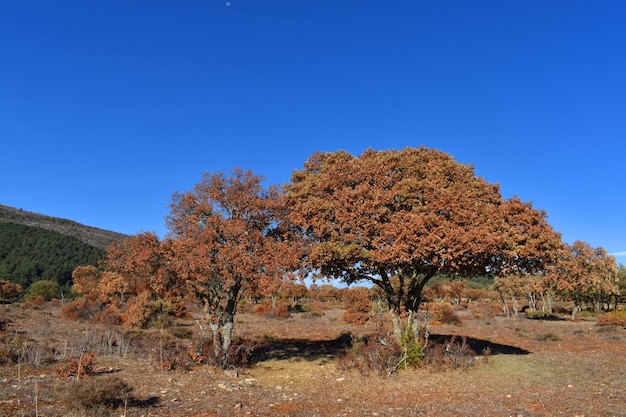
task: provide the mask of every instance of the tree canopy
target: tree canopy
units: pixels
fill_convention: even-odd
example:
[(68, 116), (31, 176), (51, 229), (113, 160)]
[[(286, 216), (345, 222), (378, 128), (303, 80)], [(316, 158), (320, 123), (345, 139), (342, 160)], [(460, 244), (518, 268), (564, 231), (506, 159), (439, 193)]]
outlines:
[(559, 291), (569, 293), (574, 301), (574, 308), (572, 312), (572, 319), (576, 318), (577, 313), (581, 307), (581, 303), (587, 299), (593, 302), (599, 302), (608, 296), (619, 294), (618, 279), (618, 268), (615, 258), (607, 253), (603, 247), (594, 248), (586, 242), (577, 240), (571, 245), (566, 245), (563, 255), (557, 264), (556, 277), (556, 285)]
[(528, 273), (544, 268), (555, 256), (551, 252), (560, 248), (560, 235), (554, 232), (547, 222), (545, 213), (534, 209), (530, 203), (523, 203), (519, 199), (503, 200), (498, 187), (475, 175), (473, 168), (457, 162), (449, 155), (440, 151), (421, 147), (383, 151), (367, 150), (357, 158), (344, 151), (314, 154), (304, 165), (304, 169), (295, 171), (286, 189), (291, 221), (306, 235), (310, 248), (310, 263), (323, 276), (341, 279), (347, 284), (366, 280), (382, 289), (392, 312), (398, 315), (402, 310), (415, 311), (419, 306), (424, 285), (436, 274), (474, 274), (523, 272)]

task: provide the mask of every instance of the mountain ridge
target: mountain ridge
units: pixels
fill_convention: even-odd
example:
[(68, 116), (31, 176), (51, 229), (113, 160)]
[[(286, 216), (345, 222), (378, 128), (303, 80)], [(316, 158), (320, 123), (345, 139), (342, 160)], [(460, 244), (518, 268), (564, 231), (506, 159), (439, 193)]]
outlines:
[(17, 208), (0, 204), (0, 221), (20, 224), (28, 226), (37, 227), (74, 237), (88, 244), (98, 248), (104, 249), (111, 243), (122, 240), (129, 236), (124, 234), (81, 224), (72, 220), (49, 216), (42, 214), (27, 211)]

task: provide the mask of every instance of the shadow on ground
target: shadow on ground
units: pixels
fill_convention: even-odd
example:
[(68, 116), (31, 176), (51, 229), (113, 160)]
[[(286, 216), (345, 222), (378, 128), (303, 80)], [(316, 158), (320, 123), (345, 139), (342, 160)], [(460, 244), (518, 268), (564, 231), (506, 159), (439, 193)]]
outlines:
[(335, 339), (326, 340), (280, 339), (267, 341), (255, 349), (253, 355), (256, 361), (263, 361), (271, 359), (277, 359), (281, 360), (297, 358), (309, 360), (324, 359), (333, 359), (340, 355), (352, 345), (352, 336), (348, 333), (344, 333)]
[[(489, 351), (491, 355), (497, 354), (514, 355), (526, 355), (531, 353), (530, 351), (514, 346), (496, 343), (486, 340), (469, 337), (465, 337), (465, 342), (472, 351), (480, 355), (482, 352)], [(432, 334), (430, 336), (431, 341), (438, 344), (448, 344), (454, 336), (458, 341), (464, 337), (462, 336), (456, 336)]]
[[(257, 346), (253, 354), (255, 362), (259, 362), (274, 359), (280, 360), (291, 359), (300, 359), (307, 360), (326, 359), (333, 360), (344, 353), (348, 349), (352, 346), (352, 335), (348, 333), (344, 333), (335, 339), (329, 340), (280, 339), (272, 340), (264, 342), (261, 346)], [(488, 350), (491, 355), (497, 354), (516, 355), (528, 355), (530, 351), (514, 346), (506, 345), (476, 338), (466, 337), (465, 342), (470, 349), (478, 354)], [(454, 336), (442, 335), (434, 335), (430, 334), (430, 343), (435, 344), (448, 344)], [(457, 336), (456, 339), (461, 340), (463, 336)]]

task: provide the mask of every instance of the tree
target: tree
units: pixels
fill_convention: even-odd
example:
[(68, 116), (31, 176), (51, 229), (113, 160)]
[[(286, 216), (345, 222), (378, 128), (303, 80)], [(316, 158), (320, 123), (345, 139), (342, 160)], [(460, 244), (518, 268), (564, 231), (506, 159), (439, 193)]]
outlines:
[[(544, 258), (539, 246), (522, 248), (530, 233), (552, 232), (542, 213), (516, 199), (503, 201), (498, 187), (475, 175), (472, 167), (458, 163), (449, 154), (421, 147), (382, 151), (367, 150), (357, 158), (346, 152), (316, 153), (305, 163), (304, 169), (294, 172), (286, 189), (291, 210), (290, 219), (307, 238), (310, 246), (310, 263), (323, 276), (337, 278), (348, 284), (367, 281), (380, 288), (393, 315), (395, 333), (398, 338), (401, 332), (400, 317), (402, 311), (415, 312), (419, 308), (425, 284), (438, 273), (454, 276), (466, 274), (508, 273), (515, 270), (529, 271), (543, 266)], [(560, 235), (553, 233), (545, 241), (559, 241)], [(537, 221), (536, 225), (528, 224), (529, 220)]]
[(9, 300), (14, 299), (22, 293), (22, 285), (13, 283), (7, 280), (0, 279), (0, 299), (4, 299)]
[(295, 268), (298, 258), (295, 244), (291, 242), (284, 219), (286, 211), (281, 194), (276, 187), (264, 188), (261, 177), (240, 169), (234, 169), (229, 177), (221, 173), (203, 175), (202, 180), (190, 192), (173, 194), (170, 214), (167, 219), (172, 251), (172, 266), (180, 280), (184, 282), (195, 297), (204, 304), (205, 313), (212, 335), (215, 361), (218, 366), (227, 367), (237, 304), (245, 292), (256, 292), (270, 282), (284, 277), (288, 270)]
[[(626, 303), (626, 266), (622, 264), (619, 264), (618, 269), (618, 274), (617, 283), (619, 294), (616, 298), (616, 302)], [(617, 303), (614, 307), (617, 309)]]
[(123, 301), (125, 291), (136, 295), (146, 291), (150, 293), (152, 298), (164, 299), (173, 302), (180, 301), (181, 295), (180, 286), (175, 272), (171, 266), (171, 241), (161, 241), (157, 235), (151, 232), (145, 232), (127, 238), (119, 242), (115, 242), (108, 246), (106, 256), (101, 263), (104, 270), (117, 273), (122, 279), (122, 284), (117, 281), (114, 276), (110, 276), (106, 286), (113, 292), (118, 292)]
[(599, 304), (604, 300), (608, 300), (609, 296), (619, 294), (618, 281), (618, 268), (615, 258), (609, 255), (603, 247), (594, 248), (585, 242), (579, 240), (570, 245), (566, 245), (566, 249), (557, 267), (556, 277), (558, 290), (571, 296), (574, 302), (574, 306), (572, 310), (572, 320), (576, 320), (576, 315), (582, 308), (583, 301), (592, 301), (595, 310), (599, 309)]
[(59, 298), (61, 294), (61, 288), (59, 284), (55, 281), (47, 280), (41, 280), (35, 282), (29, 287), (25, 297), (27, 299), (34, 299), (40, 296), (49, 301), (54, 298)]

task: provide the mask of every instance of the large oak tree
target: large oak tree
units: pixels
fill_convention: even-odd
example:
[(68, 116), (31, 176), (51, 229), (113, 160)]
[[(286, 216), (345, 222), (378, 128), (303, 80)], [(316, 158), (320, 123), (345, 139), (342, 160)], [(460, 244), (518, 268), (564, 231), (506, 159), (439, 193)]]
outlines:
[(473, 168), (457, 162), (448, 154), (425, 147), (383, 151), (368, 150), (356, 157), (344, 151), (314, 154), (305, 162), (304, 169), (295, 171), (286, 189), (290, 210), (290, 219), (308, 239), (310, 247), (310, 263), (322, 276), (340, 279), (347, 284), (368, 281), (382, 290), (394, 318), (394, 329), (398, 332), (399, 317), (403, 310), (416, 311), (420, 304), (424, 286), (436, 274), (530, 273), (543, 268), (554, 257), (549, 252), (559, 247), (560, 237), (547, 223), (545, 214), (516, 198), (504, 202), (498, 187), (475, 175)]

